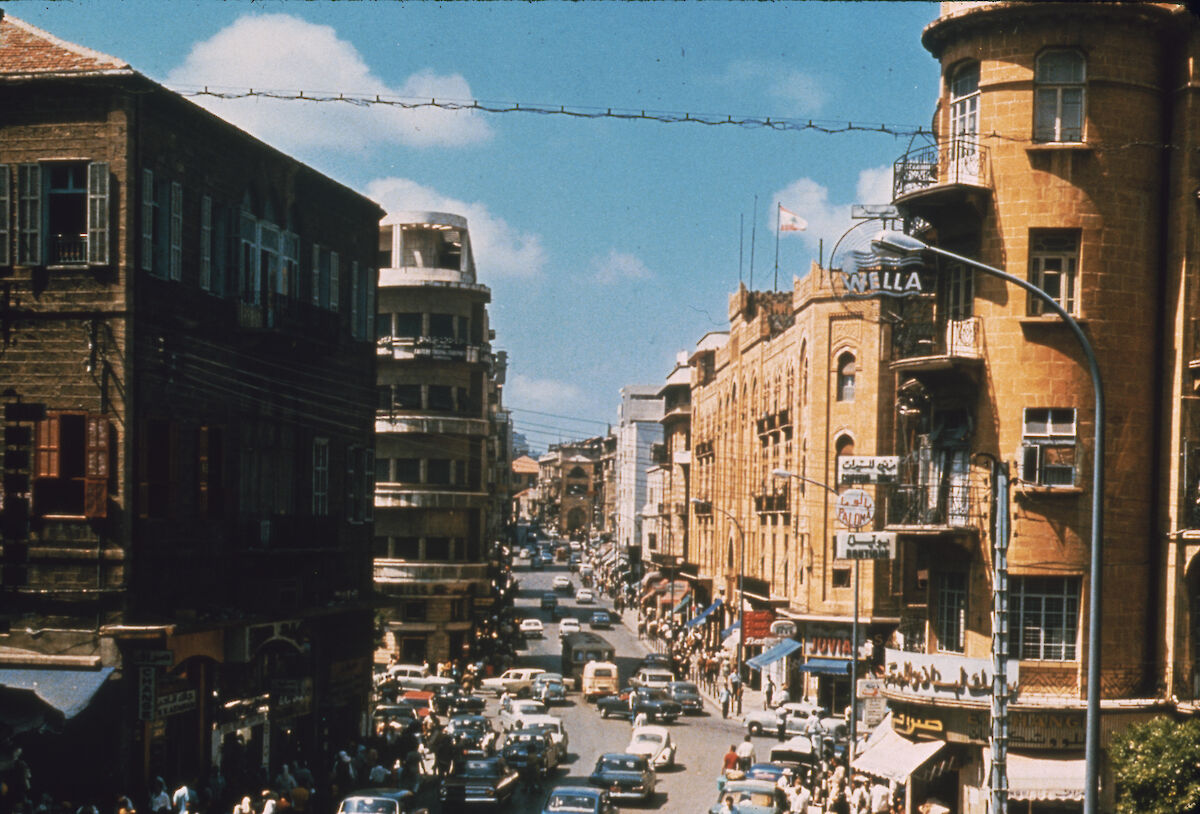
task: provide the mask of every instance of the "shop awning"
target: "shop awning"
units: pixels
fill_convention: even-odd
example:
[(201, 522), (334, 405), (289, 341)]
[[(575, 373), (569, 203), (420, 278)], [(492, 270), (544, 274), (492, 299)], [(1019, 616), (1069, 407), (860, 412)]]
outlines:
[(942, 740), (910, 741), (889, 728), (852, 763), (853, 769), (882, 779), (906, 783), (911, 775), (941, 750), (946, 744)]
[(1084, 757), (1067, 758), (1046, 756), (1037, 757), (1010, 752), (1007, 755), (1007, 771), (1009, 786), (1009, 799), (1027, 801), (1083, 801), (1086, 783), (1086, 770)]
[(641, 585), (643, 588), (647, 586), (647, 584), (656, 579), (662, 578), (662, 573), (658, 570), (652, 570), (643, 576), (641, 580)]
[(740, 617), (739, 620), (734, 622), (734, 624), (722, 630), (720, 635), (720, 639), (725, 640), (740, 629)]
[(692, 599), (692, 595), (690, 592), (686, 594), (672, 610), (672, 613), (682, 613), (691, 603)]
[(799, 666), (799, 671), (816, 675), (837, 676), (848, 676), (850, 671), (850, 661), (841, 659), (811, 658), (807, 662)]
[(746, 664), (753, 669), (760, 670), (769, 665), (786, 657), (801, 647), (801, 643), (793, 639), (787, 639), (760, 654), (748, 660)]
[(661, 579), (656, 583), (646, 585), (643, 581), (643, 590), (641, 596), (643, 602), (660, 593), (666, 589), (670, 584), (667, 580)]
[(719, 597), (711, 605), (704, 609), (701, 613), (694, 617), (685, 624), (685, 627), (694, 627), (702, 623), (716, 610), (724, 603)]
[(9, 668), (0, 669), (0, 686), (31, 691), (40, 699), (63, 714), (64, 719), (72, 719), (86, 708), (101, 686), (114, 671), (111, 666), (97, 670)]

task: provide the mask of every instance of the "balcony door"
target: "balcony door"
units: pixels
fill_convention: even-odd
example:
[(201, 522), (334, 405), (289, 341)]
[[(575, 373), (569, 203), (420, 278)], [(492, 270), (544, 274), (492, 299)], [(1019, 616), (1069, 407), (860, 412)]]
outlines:
[(978, 62), (960, 66), (954, 71), (950, 84), (950, 129), (949, 152), (946, 157), (948, 164), (948, 183), (979, 184), (980, 160), (978, 146), (979, 118), (979, 88), (980, 70)]

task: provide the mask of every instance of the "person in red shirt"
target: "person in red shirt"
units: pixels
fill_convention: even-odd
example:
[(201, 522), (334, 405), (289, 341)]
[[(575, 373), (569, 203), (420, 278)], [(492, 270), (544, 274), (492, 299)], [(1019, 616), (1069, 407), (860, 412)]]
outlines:
[(728, 752), (724, 755), (723, 762), (723, 771), (736, 770), (738, 767), (738, 757), (735, 746), (731, 744)]

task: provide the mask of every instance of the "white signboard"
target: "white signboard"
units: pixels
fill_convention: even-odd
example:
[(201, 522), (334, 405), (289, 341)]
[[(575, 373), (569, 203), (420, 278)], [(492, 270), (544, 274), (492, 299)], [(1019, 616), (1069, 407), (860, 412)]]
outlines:
[(883, 719), (887, 712), (887, 701), (883, 694), (883, 680), (876, 678), (863, 678), (858, 680), (857, 692), (860, 702), (859, 706), (863, 723), (867, 728), (872, 728), (878, 725)]
[(860, 489), (851, 489), (839, 494), (836, 506), (836, 517), (844, 526), (857, 530), (873, 521), (875, 507), (874, 502), (870, 495)]
[(899, 462), (899, 456), (842, 456), (837, 459), (837, 476), (839, 484), (890, 483), (895, 483)]
[(865, 532), (838, 531), (836, 535), (835, 558), (840, 559), (863, 560), (886, 559), (895, 559), (896, 533), (871, 531)]
[[(924, 698), (952, 700), (987, 699), (992, 695), (993, 681), (992, 659), (988, 658), (970, 658), (949, 654), (925, 654), (890, 649), (886, 649), (886, 666), (882, 681), (886, 692)], [(1010, 694), (1015, 695), (1019, 686), (1019, 661), (1011, 658), (1006, 668)]]

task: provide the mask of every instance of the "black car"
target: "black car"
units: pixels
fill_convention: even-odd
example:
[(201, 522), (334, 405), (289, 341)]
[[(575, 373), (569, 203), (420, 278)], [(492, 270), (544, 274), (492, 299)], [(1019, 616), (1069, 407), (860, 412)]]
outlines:
[(492, 726), (490, 719), (481, 715), (454, 715), (449, 721), (445, 729), (445, 734), (450, 737), (458, 748), (463, 751), (474, 751), (490, 754), (493, 749), (498, 735)]
[(492, 805), (498, 808), (510, 802), (517, 785), (518, 773), (501, 757), (470, 757), (462, 761), (455, 772), (442, 780), (439, 795), (445, 810), (452, 810), (451, 806), (470, 804)]
[(547, 734), (539, 730), (522, 729), (511, 732), (507, 735), (501, 754), (509, 765), (518, 771), (530, 765), (531, 761), (548, 771), (557, 767), (556, 754)]
[(704, 705), (697, 686), (693, 682), (685, 681), (674, 681), (669, 683), (666, 689), (666, 694), (673, 700), (679, 703), (685, 714), (701, 714), (704, 710)]
[(482, 713), (487, 705), (484, 698), (466, 693), (458, 685), (445, 685), (438, 687), (431, 701), (431, 705), (436, 712), (443, 715), (457, 713)]
[(613, 799), (631, 799), (650, 801), (655, 793), (656, 775), (645, 756), (620, 753), (605, 753), (598, 758), (593, 771), (588, 779), (589, 784), (607, 790)]
[(366, 788), (352, 794), (341, 801), (336, 814), (401, 814), (412, 811), (415, 807), (416, 797), (412, 791), (393, 788)]
[(600, 610), (592, 612), (589, 623), (593, 629), (611, 629), (612, 625), (612, 618), (608, 611)]
[(680, 703), (671, 699), (664, 691), (645, 688), (626, 688), (617, 694), (605, 696), (598, 699), (597, 706), (602, 717), (632, 717), (644, 712), (648, 719), (670, 723), (682, 714), (682, 707)]
[(542, 814), (612, 814), (616, 814), (616, 808), (611, 802), (607, 791), (579, 786), (559, 786), (551, 792), (542, 808)]
[(635, 673), (644, 668), (659, 668), (671, 671), (673, 670), (673, 665), (669, 656), (663, 653), (652, 652), (647, 654), (638, 664), (633, 671)]

